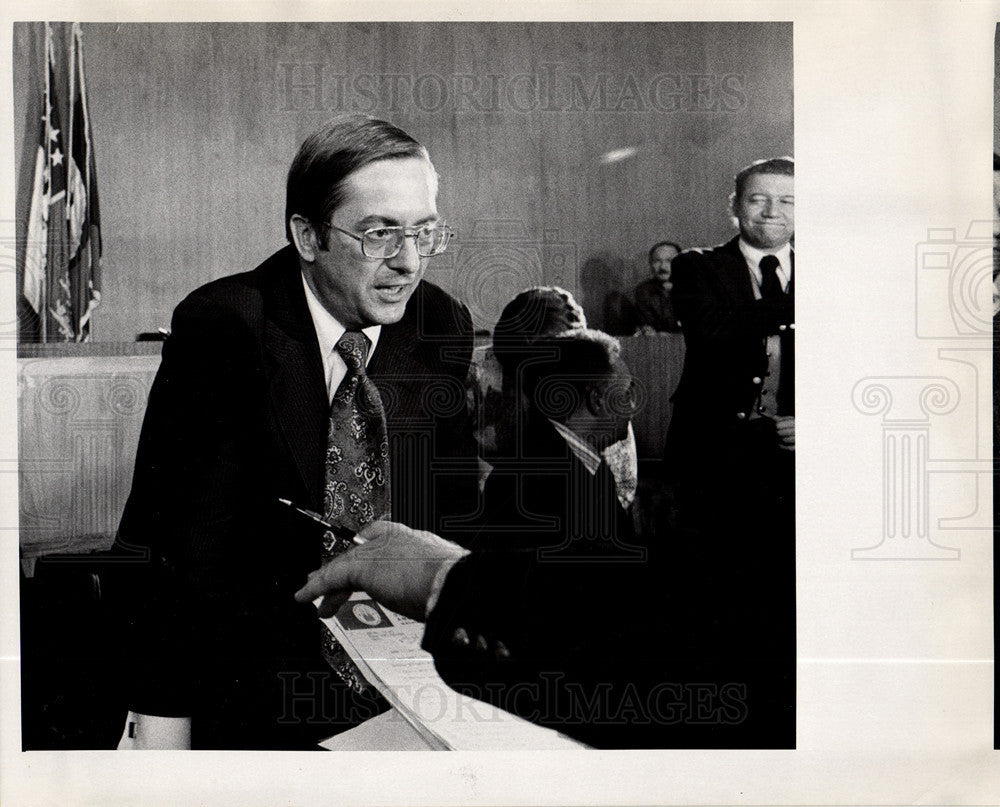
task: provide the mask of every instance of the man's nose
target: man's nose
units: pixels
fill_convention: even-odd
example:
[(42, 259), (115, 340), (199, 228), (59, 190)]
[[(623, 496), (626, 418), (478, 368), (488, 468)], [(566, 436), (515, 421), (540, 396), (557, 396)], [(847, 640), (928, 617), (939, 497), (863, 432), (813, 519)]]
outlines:
[(412, 236), (408, 236), (403, 239), (403, 243), (398, 253), (392, 258), (386, 260), (386, 264), (391, 268), (399, 272), (411, 274), (415, 273), (419, 270), (421, 258), (418, 254), (416, 246), (416, 238)]
[(765, 201), (763, 212), (766, 217), (776, 217), (778, 214), (778, 202), (774, 199), (769, 199)]

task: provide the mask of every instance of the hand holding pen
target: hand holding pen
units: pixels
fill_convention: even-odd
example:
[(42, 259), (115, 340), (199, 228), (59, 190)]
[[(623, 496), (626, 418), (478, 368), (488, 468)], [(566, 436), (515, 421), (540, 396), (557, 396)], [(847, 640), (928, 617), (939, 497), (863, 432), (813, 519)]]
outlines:
[(314, 511), (302, 507), (285, 498), (279, 498), (277, 502), (290, 508), (301, 515), (316, 523), (332, 534), (335, 540), (333, 548), (334, 552), (342, 552), (354, 545), (360, 546), (366, 541), (349, 530), (334, 525), (325, 520), (322, 516)]

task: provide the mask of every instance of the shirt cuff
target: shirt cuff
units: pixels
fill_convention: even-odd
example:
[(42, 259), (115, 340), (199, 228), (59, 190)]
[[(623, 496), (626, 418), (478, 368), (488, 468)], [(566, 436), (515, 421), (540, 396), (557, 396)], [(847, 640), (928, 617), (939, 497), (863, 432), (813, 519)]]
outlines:
[(433, 580), (427, 602), (425, 613), (425, 619), (429, 616), (437, 603), (444, 585), (447, 575), (459, 560), (470, 554), (467, 550), (462, 556), (446, 560), (440, 567)]

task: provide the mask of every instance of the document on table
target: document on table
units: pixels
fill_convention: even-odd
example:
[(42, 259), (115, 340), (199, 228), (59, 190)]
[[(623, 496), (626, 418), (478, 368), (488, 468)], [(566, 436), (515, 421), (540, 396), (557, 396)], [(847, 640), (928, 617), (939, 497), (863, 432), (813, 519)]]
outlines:
[(484, 702), (459, 694), (448, 686), (437, 673), (431, 656), (420, 647), (423, 625), (386, 609), (363, 593), (355, 593), (333, 617), (323, 620), (347, 651), (362, 673), (433, 748), (443, 750), (545, 750), (578, 749), (587, 747), (553, 730), (538, 726)]

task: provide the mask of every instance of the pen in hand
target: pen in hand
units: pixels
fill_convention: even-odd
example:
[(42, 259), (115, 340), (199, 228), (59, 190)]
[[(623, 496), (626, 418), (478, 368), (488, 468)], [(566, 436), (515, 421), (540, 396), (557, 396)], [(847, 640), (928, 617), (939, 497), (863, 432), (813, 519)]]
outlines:
[(290, 508), (301, 515), (313, 521), (332, 533), (339, 541), (350, 544), (361, 545), (366, 541), (350, 531), (340, 527), (332, 525), (319, 514), (314, 511), (302, 507), (285, 498), (279, 498), (278, 502)]

